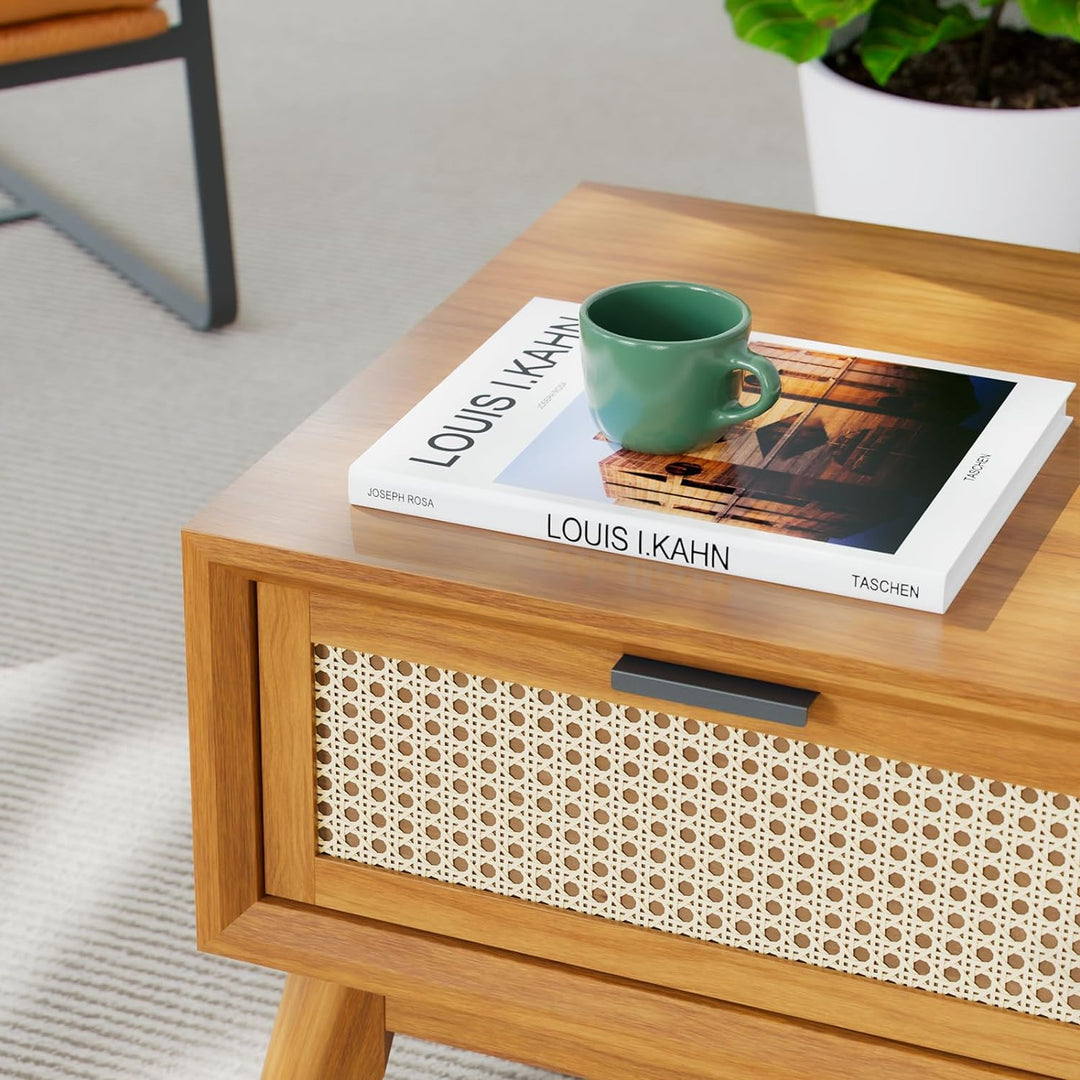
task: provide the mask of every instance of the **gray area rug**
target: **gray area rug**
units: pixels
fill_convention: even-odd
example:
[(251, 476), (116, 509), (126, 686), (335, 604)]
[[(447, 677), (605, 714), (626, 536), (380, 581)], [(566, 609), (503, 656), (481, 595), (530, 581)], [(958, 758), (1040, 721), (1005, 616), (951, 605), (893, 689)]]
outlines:
[[(734, 42), (719, 0), (687, 0), (675, 9), (643, 0), (507, 4), (501, 0), (407, 0), (396, 5), (217, 1), (214, 16), (241, 294), (241, 321), (218, 335), (196, 335), (40, 222), (0, 228), (0, 1077), (249, 1080), (258, 1076), (282, 981), (280, 974), (198, 954), (194, 948), (179, 528), (195, 511), (582, 177), (807, 210), (811, 201), (793, 68)], [(192, 281), (200, 278), (182, 78), (176, 67), (158, 67), (0, 93), (0, 152)], [(392, 1080), (530, 1080), (546, 1072), (400, 1038), (387, 1071)]]

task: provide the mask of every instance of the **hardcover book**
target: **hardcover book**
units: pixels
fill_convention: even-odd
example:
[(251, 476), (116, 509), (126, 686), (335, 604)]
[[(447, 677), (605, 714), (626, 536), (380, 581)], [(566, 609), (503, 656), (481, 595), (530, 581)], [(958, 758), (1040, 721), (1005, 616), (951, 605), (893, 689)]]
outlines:
[[(679, 455), (645, 455), (606, 442), (592, 420), (583, 390), (577, 304), (536, 297), (513, 317), (350, 466), (351, 503), (596, 550), (597, 558), (622, 555), (944, 613), (1071, 421), (1064, 411), (1072, 383), (767, 334), (751, 334), (751, 347), (770, 358), (781, 375), (782, 396), (772, 410), (730, 429), (716, 443)], [(749, 375), (742, 390), (747, 401), (758, 389)]]

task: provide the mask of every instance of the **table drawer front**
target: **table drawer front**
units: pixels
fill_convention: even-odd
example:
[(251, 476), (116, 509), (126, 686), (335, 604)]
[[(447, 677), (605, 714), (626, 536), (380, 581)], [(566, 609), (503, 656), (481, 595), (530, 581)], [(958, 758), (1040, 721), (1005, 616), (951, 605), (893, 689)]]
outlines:
[(318, 851), (338, 858), (868, 977), (1074, 1024), (1080, 1023), (1080, 798), (819, 745), (809, 741), (646, 710), (405, 659), (318, 643), (313, 646)]

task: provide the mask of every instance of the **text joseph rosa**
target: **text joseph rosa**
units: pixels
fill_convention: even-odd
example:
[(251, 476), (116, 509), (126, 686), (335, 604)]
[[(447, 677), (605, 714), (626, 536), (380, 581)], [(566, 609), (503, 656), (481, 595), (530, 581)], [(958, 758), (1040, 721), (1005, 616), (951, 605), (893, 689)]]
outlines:
[[(561, 316), (531, 343), (532, 347), (525, 349), (498, 373), (500, 377), (489, 381), (489, 386), (504, 388), (494, 394), (477, 394), (426, 440), (431, 456), (411, 456), (410, 461), (449, 469), (469, 450), (476, 445), (476, 437), (490, 431), (498, 420), (517, 404), (520, 393), (531, 391), (574, 346), (580, 336), (578, 318), (572, 316)], [(517, 391), (512, 395), (505, 394), (505, 388)]]

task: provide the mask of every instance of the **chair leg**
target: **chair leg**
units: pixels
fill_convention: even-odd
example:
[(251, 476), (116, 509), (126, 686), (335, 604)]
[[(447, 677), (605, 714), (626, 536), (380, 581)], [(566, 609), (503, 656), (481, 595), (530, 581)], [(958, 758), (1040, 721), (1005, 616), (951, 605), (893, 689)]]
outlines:
[[(0, 212), (0, 224), (38, 215), (198, 330), (208, 330), (226, 325), (236, 317), (237, 297), (223, 153), (207, 0), (181, 0), (182, 24), (170, 32), (183, 44), (176, 54), (185, 64), (206, 281), (206, 299), (194, 296), (140, 256), (129, 250), (22, 174), (0, 161), (0, 186), (16, 200), (15, 208)], [(55, 77), (64, 77), (61, 68)]]
[(36, 210), (28, 208), (16, 201), (12, 206), (5, 208), (0, 208), (0, 225), (12, 222), (37, 218), (39, 216)]
[(184, 56), (196, 177), (199, 199), (208, 302), (205, 308), (205, 329), (220, 327), (234, 321), (237, 309), (237, 295), (216, 80), (209, 15), (207, 0), (181, 0), (181, 13), (189, 44)]

